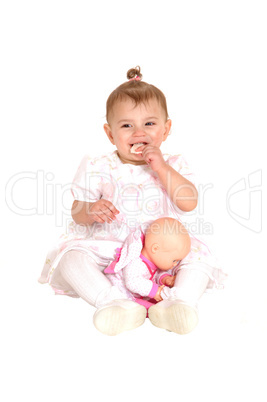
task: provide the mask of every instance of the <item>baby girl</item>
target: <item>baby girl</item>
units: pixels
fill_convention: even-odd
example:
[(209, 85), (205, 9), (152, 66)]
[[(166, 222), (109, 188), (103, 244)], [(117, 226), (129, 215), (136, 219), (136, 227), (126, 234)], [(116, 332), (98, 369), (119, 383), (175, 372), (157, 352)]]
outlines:
[[(110, 142), (116, 147), (115, 151), (95, 158), (85, 157), (82, 161), (73, 181), (72, 191), (74, 198), (72, 209), (73, 220), (68, 233), (64, 235), (48, 255), (40, 280), (41, 283), (49, 283), (57, 293), (82, 298), (88, 303), (96, 307), (93, 321), (97, 329), (106, 335), (115, 335), (127, 330), (133, 329), (144, 323), (147, 313), (147, 309), (139, 303), (120, 285), (112, 283), (112, 273), (107, 277), (104, 272), (114, 259), (116, 249), (122, 247), (126, 239), (141, 226), (147, 226), (149, 222), (164, 217), (172, 218), (182, 223), (184, 215), (197, 207), (198, 194), (192, 173), (184, 159), (179, 153), (175, 155), (163, 154), (160, 149), (162, 142), (167, 140), (171, 127), (165, 96), (157, 87), (142, 81), (142, 76), (139, 67), (128, 71), (127, 76), (128, 80), (113, 91), (107, 101), (105, 132)], [(154, 294), (160, 301), (148, 309), (148, 318), (156, 326), (181, 334), (187, 333), (193, 330), (197, 324), (197, 305), (200, 298), (207, 289), (218, 287), (224, 276), (219, 266), (206, 245), (189, 232), (191, 243), (190, 252), (185, 256), (179, 254), (178, 250), (161, 263), (159, 254), (155, 265), (160, 268), (168, 266), (170, 257), (172, 261), (181, 260), (171, 273), (175, 278), (172, 288), (162, 288)], [(153, 255), (144, 249), (142, 252), (145, 258), (153, 260)]]

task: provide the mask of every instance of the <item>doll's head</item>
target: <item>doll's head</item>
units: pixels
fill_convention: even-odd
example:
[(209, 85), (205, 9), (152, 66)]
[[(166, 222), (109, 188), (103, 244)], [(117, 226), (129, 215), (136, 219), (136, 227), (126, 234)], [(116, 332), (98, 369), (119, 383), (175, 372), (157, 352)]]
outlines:
[(146, 230), (144, 247), (141, 253), (162, 270), (168, 270), (177, 265), (179, 261), (186, 257), (186, 255), (190, 252), (191, 244), (190, 236), (184, 226), (178, 221), (172, 218), (161, 218), (154, 221)]
[(123, 163), (138, 164), (145, 164), (141, 154), (134, 153), (134, 147), (138, 144), (143, 147), (149, 144), (156, 147), (160, 147), (162, 142), (166, 140), (171, 128), (171, 121), (168, 117), (166, 99), (163, 93), (156, 87), (145, 82), (141, 81), (142, 75), (140, 71), (140, 66), (128, 71), (127, 76), (129, 80), (121, 85), (112, 92), (107, 100), (106, 109), (106, 114), (107, 122), (103, 127), (111, 143), (116, 146), (118, 154)]

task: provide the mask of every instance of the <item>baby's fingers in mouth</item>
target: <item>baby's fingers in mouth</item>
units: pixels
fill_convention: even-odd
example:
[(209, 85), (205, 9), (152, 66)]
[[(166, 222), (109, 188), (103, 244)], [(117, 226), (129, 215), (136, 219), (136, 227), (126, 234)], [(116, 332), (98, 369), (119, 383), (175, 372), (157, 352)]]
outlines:
[(136, 143), (131, 146), (130, 152), (136, 154), (141, 154), (144, 148), (144, 147), (148, 144), (143, 142), (141, 143)]

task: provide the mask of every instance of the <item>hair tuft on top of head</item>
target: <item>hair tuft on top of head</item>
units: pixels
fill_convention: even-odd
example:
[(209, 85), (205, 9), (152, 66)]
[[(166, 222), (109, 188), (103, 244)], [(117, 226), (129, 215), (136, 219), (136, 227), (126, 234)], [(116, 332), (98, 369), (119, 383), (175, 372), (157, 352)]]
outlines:
[(141, 81), (142, 77), (141, 70), (140, 66), (136, 66), (135, 68), (132, 68), (128, 70), (127, 74), (127, 78), (128, 80), (133, 79), (137, 77), (139, 77)]
[(154, 99), (158, 101), (164, 112), (166, 119), (168, 119), (168, 115), (166, 99), (164, 93), (156, 87), (141, 80), (142, 78), (141, 70), (140, 66), (137, 66), (128, 70), (127, 75), (128, 81), (125, 82), (117, 87), (109, 96), (106, 103), (106, 118), (108, 123), (110, 124), (110, 120), (113, 111), (114, 105), (118, 102), (129, 100), (133, 101), (135, 106), (139, 105), (139, 104), (148, 102)]

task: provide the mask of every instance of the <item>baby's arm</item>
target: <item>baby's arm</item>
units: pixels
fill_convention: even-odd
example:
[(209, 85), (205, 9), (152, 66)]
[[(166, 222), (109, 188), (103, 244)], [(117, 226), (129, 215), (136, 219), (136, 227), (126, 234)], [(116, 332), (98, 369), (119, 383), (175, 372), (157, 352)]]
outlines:
[(87, 225), (91, 225), (95, 222), (103, 223), (106, 222), (111, 223), (116, 217), (119, 212), (111, 202), (107, 200), (101, 199), (93, 203), (82, 201), (74, 200), (72, 207), (72, 217), (76, 224), (80, 224)]
[(187, 212), (192, 210), (196, 208), (197, 204), (198, 197), (198, 193), (196, 188), (190, 181), (185, 178), (169, 165), (165, 163), (165, 164), (161, 169), (157, 171), (158, 176), (162, 184), (166, 190), (169, 196), (176, 206), (180, 209)]
[(146, 145), (142, 151), (143, 156), (145, 161), (148, 163), (152, 170), (156, 172), (158, 176), (161, 183), (165, 189), (170, 198), (177, 207), (182, 210), (187, 212), (192, 210), (196, 208), (198, 200), (198, 193), (196, 188), (193, 183), (192, 183), (170, 166), (165, 161), (162, 154), (160, 149), (154, 146)]

